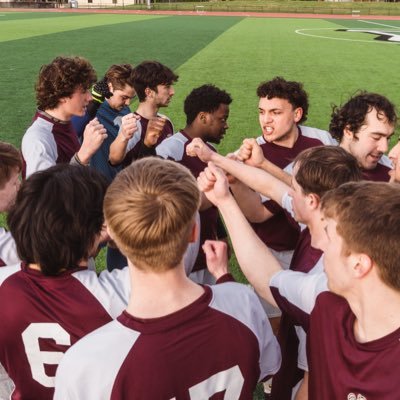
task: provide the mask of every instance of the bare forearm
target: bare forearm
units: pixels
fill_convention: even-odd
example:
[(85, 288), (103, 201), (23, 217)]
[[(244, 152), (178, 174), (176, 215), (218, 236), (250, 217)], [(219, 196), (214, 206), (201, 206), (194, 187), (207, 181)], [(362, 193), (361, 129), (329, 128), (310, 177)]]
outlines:
[(271, 304), (277, 306), (274, 300), (269, 287), (269, 282), (272, 276), (281, 269), (280, 265), (268, 249), (257, 236), (247, 221), (233, 197), (231, 197), (218, 206), (224, 220), (230, 236), (237, 259), (242, 270), (248, 280), (253, 286), (259, 295)]
[(286, 184), (287, 186), (291, 186), (291, 182), (292, 176), (276, 165), (269, 161), (265, 159), (264, 159), (263, 163), (262, 163), (260, 168)]
[(230, 185), (233, 194), (241, 210), (245, 216), (250, 222), (255, 223), (259, 223), (263, 222), (273, 216), (262, 204), (260, 195), (252, 190), (241, 182), (238, 182)]
[(218, 166), (238, 179), (250, 188), (257, 192), (262, 194), (281, 204), (283, 194), (291, 188), (286, 184), (262, 169), (249, 166), (239, 162), (231, 160), (216, 153), (212, 155), (211, 161)]
[(110, 147), (109, 160), (111, 164), (116, 165), (120, 164), (124, 159), (125, 157), (128, 142), (122, 135), (118, 135)]

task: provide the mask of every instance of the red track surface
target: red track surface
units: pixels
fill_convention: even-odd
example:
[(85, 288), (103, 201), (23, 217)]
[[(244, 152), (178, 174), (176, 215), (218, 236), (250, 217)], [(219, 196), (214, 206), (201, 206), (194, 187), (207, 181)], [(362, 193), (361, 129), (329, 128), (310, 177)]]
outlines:
[(310, 14), (288, 13), (272, 13), (250, 12), (245, 12), (203, 11), (199, 12), (193, 11), (165, 11), (127, 10), (97, 9), (86, 9), (82, 8), (78, 9), (65, 8), (51, 9), (43, 9), (1, 8), (0, 12), (60, 12), (85, 13), (116, 14), (158, 15), (180, 15), (203, 16), (237, 16), (246, 17), (269, 18), (298, 18), (321, 19), (357, 19), (380, 20), (400, 20), (400, 16), (391, 16), (363, 15), (361, 14), (356, 16), (335, 14)]

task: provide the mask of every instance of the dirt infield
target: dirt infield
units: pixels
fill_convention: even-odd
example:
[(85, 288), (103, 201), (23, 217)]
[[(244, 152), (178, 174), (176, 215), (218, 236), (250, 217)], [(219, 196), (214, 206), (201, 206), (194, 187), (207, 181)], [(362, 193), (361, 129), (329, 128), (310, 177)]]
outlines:
[(400, 16), (361, 15), (361, 14), (354, 15), (326, 14), (311, 14), (289, 13), (273, 13), (251, 12), (238, 12), (212, 11), (186, 11), (136, 10), (124, 10), (102, 9), (88, 9), (84, 8), (76, 9), (67, 8), (47, 9), (6, 8), (2, 8), (0, 12), (60, 12), (83, 13), (117, 14), (157, 15), (172, 15), (195, 16), (238, 16), (245, 17), (268, 18), (297, 18), (320, 19), (356, 19), (381, 20), (400, 20)]

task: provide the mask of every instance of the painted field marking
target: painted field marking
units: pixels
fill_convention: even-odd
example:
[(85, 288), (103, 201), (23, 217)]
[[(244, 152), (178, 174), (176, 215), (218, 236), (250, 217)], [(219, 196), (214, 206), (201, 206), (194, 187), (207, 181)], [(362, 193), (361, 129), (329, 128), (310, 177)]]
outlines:
[[(395, 29), (394, 33), (395, 40), (390, 41), (370, 40), (357, 39), (341, 38), (319, 35), (311, 33), (306, 33), (306, 31), (320, 31), (325, 30), (336, 31), (338, 28), (312, 28), (296, 29), (295, 33), (300, 35), (331, 40), (348, 41), (352, 42), (375, 43), (398, 44), (400, 44), (400, 27), (395, 27), (389, 26)], [(354, 32), (368, 32), (367, 28), (347, 28), (347, 30)], [(380, 35), (388, 34), (387, 32), (375, 31), (368, 31), (375, 34)], [(399, 35), (395, 35), (398, 31)]]

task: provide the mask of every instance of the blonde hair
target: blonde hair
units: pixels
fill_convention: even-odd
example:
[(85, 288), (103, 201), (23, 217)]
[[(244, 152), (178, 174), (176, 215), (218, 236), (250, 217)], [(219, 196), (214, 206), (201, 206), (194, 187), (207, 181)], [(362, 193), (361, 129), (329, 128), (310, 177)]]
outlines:
[(196, 181), (188, 169), (174, 162), (153, 157), (149, 157), (135, 162), (118, 174), (106, 193), (104, 204), (104, 215), (112, 236), (122, 253), (138, 268), (143, 270), (164, 271), (172, 268), (180, 263), (187, 247), (200, 201), (200, 195)]

